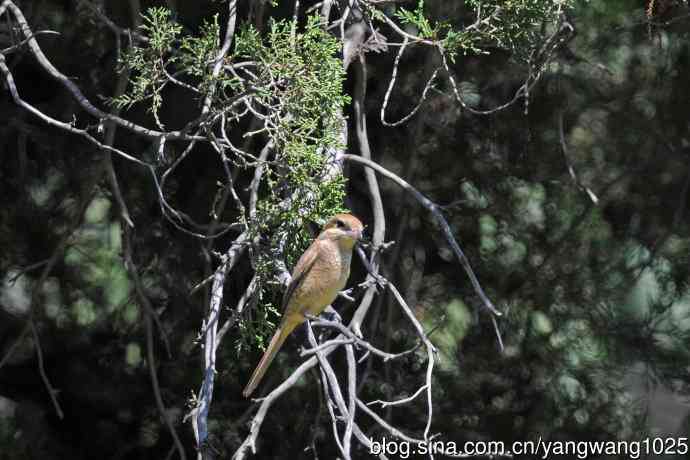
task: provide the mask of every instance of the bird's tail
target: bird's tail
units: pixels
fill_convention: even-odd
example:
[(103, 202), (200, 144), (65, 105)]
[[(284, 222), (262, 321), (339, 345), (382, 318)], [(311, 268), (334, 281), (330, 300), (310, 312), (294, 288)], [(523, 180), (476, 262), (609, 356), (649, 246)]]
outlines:
[(290, 322), (282, 322), (274, 334), (264, 354), (243, 391), (244, 397), (249, 397), (259, 384), (261, 381), (267, 369), (270, 365), (274, 358), (286, 339), (295, 328), (297, 324)]

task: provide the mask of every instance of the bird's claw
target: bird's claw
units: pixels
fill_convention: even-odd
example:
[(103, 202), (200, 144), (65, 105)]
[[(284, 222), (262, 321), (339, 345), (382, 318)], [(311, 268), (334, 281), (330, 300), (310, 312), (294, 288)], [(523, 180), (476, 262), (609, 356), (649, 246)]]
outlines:
[(342, 319), (338, 312), (334, 309), (332, 308), (327, 308), (322, 314), (326, 320), (334, 322), (342, 323)]

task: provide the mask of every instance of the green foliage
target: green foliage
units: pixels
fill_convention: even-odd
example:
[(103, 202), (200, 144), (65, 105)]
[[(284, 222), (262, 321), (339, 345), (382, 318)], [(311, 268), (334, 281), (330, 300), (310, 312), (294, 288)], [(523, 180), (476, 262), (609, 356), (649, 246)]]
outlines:
[(214, 15), (212, 21), (205, 21), (201, 27), (199, 37), (187, 36), (183, 37), (180, 44), (180, 57), (175, 61), (179, 63), (186, 73), (198, 77), (203, 81), (210, 77), (210, 65), (218, 52), (219, 43), (220, 29), (218, 19), (218, 15)]
[[(234, 53), (226, 57), (228, 66), (240, 61), (250, 62), (251, 71), (240, 78), (236, 71), (223, 71), (214, 77), (211, 71), (219, 46), (220, 29), (217, 15), (201, 26), (198, 36), (181, 36), (181, 27), (172, 21), (170, 12), (161, 8), (148, 9), (142, 29), (150, 42), (133, 47), (123, 58), (123, 63), (133, 70), (132, 91), (112, 101), (117, 107), (129, 107), (137, 102), (150, 101), (150, 109), (160, 127), (158, 112), (163, 102), (162, 91), (173, 72), (176, 78), (191, 81), (201, 94), (209, 96), (212, 87), (218, 88), (211, 96), (211, 112), (227, 111), (239, 93), (247, 95), (255, 109), (265, 113), (266, 121), (263, 130), (273, 143), (276, 156), (274, 161), (266, 165), (255, 216), (249, 224), (252, 235), (260, 237), (267, 247), (280, 248), (280, 254), (259, 253), (255, 262), (262, 286), (267, 289), (275, 272), (274, 260), (278, 257), (291, 267), (311, 239), (306, 222), (323, 222), (334, 213), (344, 211), (345, 181), (341, 174), (328, 173), (332, 153), (343, 147), (340, 138), (343, 108), (350, 100), (343, 92), (344, 70), (339, 57), (340, 41), (320, 28), (318, 16), (309, 17), (303, 29), (298, 31), (292, 21), (271, 21), (265, 37), (248, 24), (241, 25), (234, 38)], [(262, 317), (245, 326), (252, 330), (248, 337), (261, 338), (270, 329), (264, 326), (276, 299), (267, 294)]]
[(293, 23), (286, 21), (272, 21), (265, 43), (251, 25), (243, 27), (236, 39), (236, 57), (244, 57), (257, 63), (256, 79), (252, 82), (257, 103), (266, 107), (278, 107), (277, 111), (269, 111), (269, 115), (275, 122), (275, 127), (270, 129), (270, 134), (280, 148), (306, 143), (323, 148), (335, 147), (338, 142), (340, 109), (350, 100), (343, 92), (342, 84), (344, 76), (341, 62), (337, 57), (340, 47), (339, 42), (320, 28), (317, 15), (309, 18), (303, 32), (293, 32)]
[(166, 74), (166, 68), (172, 61), (170, 53), (174, 43), (178, 38), (183, 28), (171, 20), (171, 12), (165, 8), (159, 7), (152, 7), (144, 14), (141, 30), (149, 39), (147, 46), (135, 46), (123, 54), (121, 58), (121, 65), (132, 71), (134, 75), (131, 79), (132, 86), (131, 91), (110, 100), (111, 104), (119, 108), (129, 108), (136, 103), (150, 99), (150, 110), (153, 114), (159, 127), (163, 126), (158, 116), (159, 110), (163, 102), (162, 91), (168, 81)]
[(414, 11), (410, 11), (403, 8), (396, 11), (396, 15), (401, 21), (404, 24), (415, 26), (418, 30), (419, 35), (423, 38), (430, 39), (438, 38), (436, 37), (441, 28), (441, 25), (432, 26), (429, 20), (424, 16), (424, 0), (419, 0), (418, 4)]
[(469, 10), (478, 12), (480, 16), (471, 25), (460, 27), (454, 26), (445, 21), (431, 21), (424, 12), (424, 0), (419, 0), (415, 9), (411, 11), (403, 8), (396, 10), (395, 15), (404, 25), (416, 27), (419, 38), (436, 41), (453, 61), (458, 53), (488, 53), (489, 49), (495, 47), (507, 49), (518, 57), (527, 58), (532, 49), (543, 45), (544, 27), (555, 23), (561, 13), (574, 5), (575, 0), (468, 0), (464, 2)]
[[(312, 238), (306, 226), (308, 222), (322, 223), (335, 213), (344, 211), (345, 179), (342, 175), (329, 173), (329, 163), (332, 159), (332, 153), (343, 147), (339, 138), (342, 119), (342, 111), (349, 98), (343, 94), (344, 73), (341, 60), (337, 58), (340, 43), (318, 25), (318, 17), (309, 17), (303, 31), (295, 32), (293, 23), (288, 21), (272, 21), (264, 40), (251, 25), (243, 27), (236, 37), (235, 50), (236, 56), (256, 63), (255, 76), (252, 82), (253, 97), (258, 107), (265, 108), (268, 121), (265, 128), (275, 147), (276, 164), (264, 171), (265, 186), (262, 190), (253, 221), (249, 223), (251, 232), (262, 237), (266, 247), (280, 249), (257, 255), (256, 269), (263, 286), (267, 286), (275, 275), (275, 260), (285, 260), (289, 268), (293, 266)], [(254, 327), (251, 336), (260, 342), (270, 328), (265, 327), (268, 312), (260, 312), (253, 325), (262, 324), (261, 331)], [(273, 304), (280, 304), (279, 299), (265, 291), (265, 307), (274, 311)]]
[(433, 317), (425, 318), (425, 328), (428, 330), (435, 330), (433, 337), (433, 342), (441, 352), (443, 359), (440, 360), (439, 365), (444, 371), (450, 371), (457, 372), (459, 368), (459, 363), (456, 357), (459, 351), (459, 347), (472, 325), (472, 315), (470, 310), (464, 302), (460, 299), (453, 299), (442, 309), (443, 313), (443, 318), (437, 318)]
[[(270, 119), (267, 130), (277, 152), (278, 165), (265, 171), (267, 187), (257, 206), (257, 216), (253, 224), (256, 232), (273, 235), (279, 239), (288, 236), (284, 246), (288, 262), (296, 262), (295, 255), (301, 253), (310, 237), (304, 226), (304, 222), (322, 222), (334, 213), (343, 211), (345, 183), (342, 175), (328, 175), (329, 153), (343, 147), (339, 139), (342, 108), (350, 99), (343, 94), (342, 84), (344, 77), (342, 63), (336, 56), (339, 49), (338, 41), (320, 29), (317, 17), (310, 17), (303, 32), (293, 33), (293, 23), (285, 21), (272, 22), (265, 43), (251, 26), (245, 27), (237, 36), (236, 53), (257, 63), (256, 78), (252, 83), (255, 89), (255, 99), (260, 106), (270, 108), (267, 115)], [(290, 196), (286, 206), (284, 202), (286, 194)]]
[(103, 197), (96, 197), (90, 202), (85, 215), (85, 225), (76, 232), (71, 245), (65, 253), (64, 262), (68, 268), (78, 271), (86, 284), (99, 287), (91, 290), (75, 290), (71, 292), (69, 314), (59, 307), (60, 300), (59, 295), (61, 287), (57, 282), (52, 280), (44, 286), (47, 314), (51, 315), (57, 323), (64, 327), (79, 325), (100, 325), (109, 320), (118, 319), (125, 314), (125, 307), (130, 295), (130, 282), (121, 258), (120, 225), (111, 222), (108, 213), (111, 207), (110, 201)]
[(259, 293), (257, 305), (261, 305), (261, 308), (256, 309), (254, 316), (249, 320), (242, 321), (238, 323), (239, 331), (238, 338), (235, 343), (235, 352), (237, 356), (241, 356), (245, 352), (254, 348), (265, 349), (280, 320), (281, 312), (269, 301), (263, 301), (264, 296), (272, 297), (272, 293), (265, 290)]
[(481, 20), (475, 28), (468, 32), (462, 31), (469, 43), (476, 47), (495, 46), (509, 50), (519, 57), (527, 58), (532, 49), (537, 48), (543, 45), (544, 28), (556, 22), (560, 14), (575, 5), (575, 0), (467, 0), (466, 4), (471, 8), (483, 12)]
[[(162, 91), (166, 85), (170, 83), (172, 77), (179, 81), (190, 80), (188, 84), (202, 95), (206, 95), (214, 84), (224, 90), (241, 88), (240, 80), (233, 75), (222, 72), (214, 78), (211, 71), (218, 51), (220, 30), (217, 14), (201, 25), (198, 36), (182, 36), (182, 27), (171, 19), (171, 11), (161, 7), (147, 9), (140, 31), (148, 37), (148, 42), (136, 45), (122, 55), (121, 64), (133, 72), (130, 91), (110, 101), (115, 107), (128, 108), (137, 103), (148, 101), (150, 111), (161, 129), (163, 126), (158, 114), (164, 100)], [(230, 96), (223, 91), (216, 92), (212, 101), (214, 107), (222, 109)]]

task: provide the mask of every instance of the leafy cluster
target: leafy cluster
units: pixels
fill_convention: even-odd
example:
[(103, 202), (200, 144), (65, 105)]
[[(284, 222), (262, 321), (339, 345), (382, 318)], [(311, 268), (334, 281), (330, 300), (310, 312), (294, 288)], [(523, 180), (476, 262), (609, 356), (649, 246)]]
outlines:
[(161, 7), (155, 7), (150, 9), (143, 16), (143, 23), (140, 29), (149, 39), (145, 46), (134, 46), (122, 55), (120, 64), (133, 72), (131, 91), (111, 100), (112, 104), (119, 108), (129, 108), (139, 102), (150, 100), (151, 105), (150, 109), (154, 116), (159, 127), (163, 126), (157, 114), (163, 102), (162, 90), (168, 82), (166, 67), (171, 63), (171, 51), (182, 30), (181, 26), (171, 20), (171, 11)]
[[(340, 137), (343, 120), (342, 109), (350, 100), (343, 92), (344, 69), (338, 56), (340, 42), (320, 27), (317, 16), (308, 18), (303, 28), (288, 20), (272, 21), (264, 34), (248, 24), (241, 26), (234, 36), (234, 52), (226, 55), (221, 73), (213, 73), (219, 46), (220, 29), (217, 15), (202, 25), (197, 35), (183, 35), (181, 26), (173, 22), (170, 11), (163, 8), (150, 8), (145, 15), (141, 31), (149, 39), (139, 43), (124, 55), (121, 62), (132, 71), (131, 91), (111, 101), (118, 107), (127, 108), (138, 102), (148, 102), (158, 125), (162, 127), (158, 114), (163, 102), (163, 88), (171, 83), (193, 89), (204, 100), (210, 101), (209, 119), (222, 121), (229, 133), (236, 126), (245, 131), (242, 119), (247, 114), (254, 117), (261, 127), (251, 135), (260, 135), (272, 145), (273, 159), (261, 164), (263, 175), (255, 212), (239, 219), (247, 223), (254, 240), (273, 251), (257, 251), (253, 263), (263, 286), (268, 286), (276, 273), (275, 260), (284, 260), (290, 268), (312, 237), (305, 224), (309, 222), (321, 223), (333, 214), (344, 210), (345, 180), (338, 168), (333, 168), (334, 153), (343, 148)], [(238, 167), (247, 167), (247, 161), (257, 158), (231, 146)], [(262, 291), (262, 304), (266, 310), (257, 314), (265, 316), (274, 303), (269, 292)], [(259, 338), (265, 335), (263, 328), (254, 335)], [(267, 324), (265, 317), (256, 323)]]
[(342, 111), (349, 98), (343, 95), (342, 85), (344, 77), (342, 62), (337, 57), (339, 42), (320, 28), (316, 17), (309, 19), (303, 32), (295, 32), (293, 22), (281, 21), (271, 23), (267, 38), (263, 41), (257, 31), (250, 26), (243, 29), (236, 38), (236, 54), (256, 63), (255, 78), (251, 82), (255, 103), (266, 111), (265, 128), (276, 150), (276, 161), (265, 172), (267, 188), (257, 206), (257, 213), (254, 225), (260, 234), (272, 233), (279, 239), (287, 235), (286, 244), (282, 244), (289, 264), (304, 248), (304, 241), (310, 238), (304, 227), (304, 221), (321, 222), (333, 213), (342, 211), (345, 181), (341, 174), (330, 174), (329, 162), (333, 161), (332, 152), (342, 147), (339, 137), (341, 131)]
[(574, 0), (492, 0), (488, 1), (478, 0), (467, 0), (468, 6), (477, 10), (482, 9), (484, 21), (479, 24), (471, 41), (478, 46), (496, 46), (509, 50), (517, 56), (526, 57), (533, 48), (541, 46), (545, 31), (544, 26), (548, 26), (557, 22), (560, 15), (574, 4)]
[(458, 26), (442, 21), (434, 22), (425, 14), (424, 0), (419, 0), (415, 9), (411, 11), (403, 8), (396, 10), (395, 15), (403, 24), (415, 27), (419, 36), (424, 39), (437, 41), (452, 60), (457, 53), (487, 53), (489, 48), (497, 47), (509, 50), (519, 56), (525, 56), (536, 46), (540, 46), (544, 33), (544, 25), (553, 24), (564, 10), (572, 6), (575, 0), (552, 0), (548, 1), (538, 0), (466, 0), (465, 5), (475, 13), (474, 23), (464, 26)]
[(276, 260), (284, 260), (290, 268), (312, 237), (305, 224), (309, 222), (323, 223), (330, 215), (344, 210), (345, 180), (340, 171), (331, 169), (334, 153), (343, 147), (340, 140), (343, 107), (350, 101), (343, 93), (344, 72), (341, 60), (336, 56), (340, 45), (335, 38), (322, 30), (315, 16), (308, 19), (304, 31), (296, 31), (294, 23), (286, 21), (271, 22), (265, 41), (251, 25), (243, 28), (236, 37), (235, 57), (255, 63), (251, 77), (252, 101), (265, 115), (264, 128), (273, 145), (277, 157), (264, 171), (264, 183), (254, 218), (249, 224), (254, 235), (260, 235), (264, 243), (262, 247), (273, 249), (259, 254), (254, 264), (258, 274), (265, 283), (274, 277)]
[[(214, 78), (211, 71), (219, 45), (220, 28), (217, 14), (201, 25), (198, 35), (182, 35), (182, 27), (172, 19), (170, 10), (160, 7), (152, 7), (143, 16), (143, 23), (139, 29), (149, 40), (137, 44), (122, 55), (121, 64), (132, 72), (130, 91), (111, 100), (112, 104), (120, 108), (129, 108), (139, 102), (150, 101), (150, 109), (159, 127), (164, 127), (158, 115), (163, 102), (162, 90), (172, 81), (182, 82), (201, 95), (207, 95), (213, 85), (218, 85), (221, 89), (241, 87), (235, 76), (222, 73)], [(219, 91), (212, 102), (221, 109), (228, 98), (225, 92)]]
[[(259, 201), (256, 228), (257, 232), (298, 230), (284, 226), (293, 224), (302, 229), (304, 220), (319, 222), (342, 209), (345, 180), (338, 174), (330, 174), (328, 164), (332, 159), (331, 153), (342, 147), (340, 137), (343, 107), (350, 101), (342, 89), (344, 74), (341, 61), (337, 56), (340, 46), (338, 40), (322, 30), (316, 16), (309, 18), (303, 31), (297, 31), (293, 21), (273, 21), (265, 38), (249, 24), (244, 27), (235, 36), (235, 53), (227, 58), (228, 70), (214, 77), (210, 71), (218, 48), (219, 25), (217, 16), (202, 26), (199, 35), (181, 37), (182, 28), (172, 20), (170, 11), (164, 8), (151, 8), (146, 12), (141, 29), (149, 40), (134, 47), (123, 56), (122, 63), (133, 71), (131, 91), (111, 101), (115, 106), (127, 108), (138, 102), (150, 100), (150, 108), (159, 124), (158, 113), (163, 101), (162, 90), (174, 78), (181, 80), (181, 73), (193, 80), (198, 91), (203, 94), (213, 85), (220, 89), (213, 94), (212, 106), (218, 111), (226, 110), (239, 93), (248, 94), (251, 104), (264, 120), (263, 130), (273, 144), (277, 159), (265, 170), (266, 196)], [(232, 65), (243, 58), (251, 69), (239, 74)], [(298, 239), (305, 239), (304, 231), (297, 231)], [(291, 240), (288, 249), (296, 246)], [(294, 249), (301, 250), (299, 242)], [(293, 251), (288, 250), (288, 259)]]

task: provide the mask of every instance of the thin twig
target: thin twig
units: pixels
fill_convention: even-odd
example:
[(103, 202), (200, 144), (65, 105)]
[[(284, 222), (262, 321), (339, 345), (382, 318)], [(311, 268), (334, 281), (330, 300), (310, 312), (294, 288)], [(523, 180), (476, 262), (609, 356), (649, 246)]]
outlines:
[[(340, 323), (335, 321), (330, 321), (323, 319), (315, 319), (310, 315), (304, 315), (309, 318), (314, 319), (312, 323), (313, 327), (327, 327), (337, 329), (342, 334), (347, 337), (357, 345), (364, 348), (370, 352), (383, 358), (384, 361), (396, 359), (414, 352), (419, 347), (414, 347), (411, 349), (395, 354), (386, 352), (375, 347), (369, 342), (361, 338), (354, 332)], [(303, 355), (314, 353), (318, 350), (309, 350), (302, 351)]]
[(28, 333), (29, 333), (31, 329), (31, 324), (27, 323), (19, 335), (8, 349), (0, 362), (0, 370), (7, 363), (15, 351), (23, 341)]
[(57, 399), (58, 390), (53, 387), (45, 370), (43, 354), (39, 336), (33, 316), (29, 320), (30, 327), (38, 360), (38, 367), (41, 378), (47, 390), (54, 408), (59, 419), (64, 419), (64, 414), (60, 405)]
[(404, 300), (397, 289), (392, 283), (388, 282), (387, 287), (393, 294), (406, 315), (415, 328), (419, 337), (423, 342), (427, 352), (426, 388), (427, 398), (427, 421), (424, 433), (424, 440), (428, 442), (430, 440), (429, 436), (432, 420), (433, 411), (432, 394), (432, 376), (434, 364), (434, 355), (438, 352), (425, 333), (421, 324), (417, 319), (413, 312)]
[(567, 143), (565, 136), (564, 121), (564, 110), (560, 109), (558, 117), (559, 135), (560, 138), (561, 148), (568, 171), (569, 174), (574, 184), (581, 190), (587, 194), (592, 203), (596, 205), (599, 200), (598, 198), (590, 188), (585, 186), (580, 180), (570, 160)]
[(385, 429), (395, 437), (414, 444), (422, 444), (426, 442), (425, 439), (414, 438), (405, 434), (398, 429), (388, 423), (382, 418), (372, 410), (364, 403), (359, 399), (357, 399), (357, 405), (361, 410), (367, 414), (373, 419), (382, 427)]
[[(503, 314), (498, 311), (485, 293), (471, 267), (469, 261), (460, 247), (448, 223), (438, 205), (433, 202), (412, 186), (400, 177), (376, 163), (370, 160), (355, 155), (345, 154), (343, 160), (354, 162), (375, 170), (386, 177), (392, 180), (409, 193), (425, 208), (430, 212), (441, 229), (446, 240), (447, 240), (470, 280), (475, 291), (480, 298), (484, 307), (488, 309), (494, 316), (500, 316)], [(499, 338), (499, 345), (502, 351), (502, 342)]]
[(237, 12), (237, 0), (230, 0), (228, 3), (228, 19), (226, 25), (226, 31), (223, 43), (215, 58), (210, 80), (212, 83), (204, 100), (202, 111), (202, 116), (208, 113), (215, 94), (218, 79), (217, 78), (222, 68), (225, 57), (229, 51), (231, 46), (235, 31)]
[[(328, 389), (325, 393), (327, 404), (331, 407), (333, 402), (338, 409), (342, 418), (346, 418), (350, 420), (349, 412), (346, 406), (335, 372), (322, 351), (317, 351), (316, 355), (319, 362), (323, 385)], [(337, 423), (337, 419), (332, 412), (331, 416), (333, 423), (334, 436), (337, 444), (343, 456), (347, 460), (351, 460), (350, 447), (345, 443), (345, 439), (341, 442), (338, 435)], [(309, 320), (307, 324), (308, 339), (310, 344), (313, 348), (318, 349), (317, 343)]]
[(144, 136), (152, 138), (164, 137), (170, 139), (194, 140), (196, 138), (188, 135), (182, 131), (175, 131), (165, 132), (149, 129), (125, 119), (112, 115), (97, 108), (91, 102), (82, 92), (76, 84), (65, 75), (58, 71), (45, 55), (35, 39), (26, 19), (21, 10), (10, 0), (4, 0), (0, 5), (0, 17), (9, 9), (14, 16), (24, 36), (28, 38), (27, 43), (32, 53), (40, 65), (50, 76), (56, 80), (69, 91), (81, 107), (92, 116), (99, 119), (112, 121), (118, 125), (135, 133)]
[(182, 460), (186, 460), (186, 456), (184, 448), (176, 431), (173, 422), (167, 412), (161, 393), (156, 367), (155, 355), (153, 345), (153, 321), (152, 316), (156, 314), (144, 290), (142, 281), (139, 275), (137, 267), (132, 256), (132, 241), (131, 228), (124, 226), (122, 227), (123, 237), (123, 249), (126, 267), (135, 289), (140, 305), (144, 307), (144, 312), (146, 331), (147, 357), (149, 372), (155, 400), (159, 413), (172, 437), (179, 455)]
[(385, 408), (391, 406), (403, 405), (411, 402), (415, 399), (426, 389), (426, 385), (422, 385), (415, 393), (408, 397), (393, 401), (386, 401), (378, 400), (372, 401), (366, 404), (369, 405), (380, 404), (381, 408)]
[(417, 104), (408, 114), (397, 121), (393, 122), (386, 121), (385, 116), (386, 109), (388, 105), (390, 96), (395, 85), (401, 58), (410, 40), (405, 36), (403, 43), (398, 52), (394, 61), (391, 73), (391, 79), (385, 94), (383, 103), (380, 109), (380, 119), (383, 125), (389, 127), (395, 127), (404, 123), (416, 114), (423, 104), (426, 99), (428, 91), (430, 90), (437, 76), (440, 69), (436, 69), (426, 83), (419, 101)]

